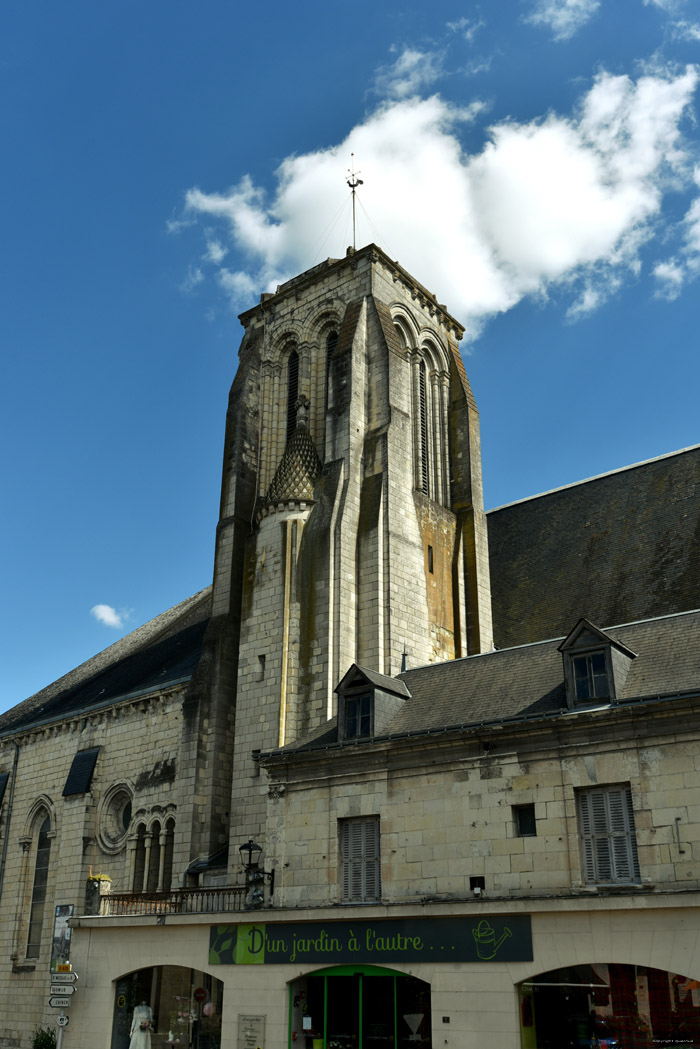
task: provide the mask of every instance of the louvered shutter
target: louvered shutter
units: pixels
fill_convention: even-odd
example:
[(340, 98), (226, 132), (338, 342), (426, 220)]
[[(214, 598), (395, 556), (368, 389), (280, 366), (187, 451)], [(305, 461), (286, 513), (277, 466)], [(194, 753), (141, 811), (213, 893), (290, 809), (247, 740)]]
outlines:
[(346, 820), (341, 825), (342, 898), (344, 902), (364, 902), (380, 898), (379, 835), (379, 822), (377, 818)]
[(588, 884), (597, 881), (594, 848), (593, 821), (589, 793), (582, 792), (578, 795), (579, 809), (579, 818), (582, 846), (582, 860), (584, 871), (584, 879)]
[(625, 785), (580, 792), (578, 796), (583, 868), (585, 881), (591, 883), (626, 883), (637, 881), (640, 875), (635, 835), (633, 811), (630, 787)]

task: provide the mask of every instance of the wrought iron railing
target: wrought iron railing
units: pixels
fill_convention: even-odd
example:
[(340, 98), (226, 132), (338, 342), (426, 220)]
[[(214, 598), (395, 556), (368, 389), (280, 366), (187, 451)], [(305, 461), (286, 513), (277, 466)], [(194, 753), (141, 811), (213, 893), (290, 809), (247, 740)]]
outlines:
[(186, 889), (163, 892), (113, 892), (102, 897), (100, 904), (100, 916), (118, 916), (214, 913), (241, 911), (244, 909), (246, 890), (244, 886), (230, 886), (222, 888), (202, 888)]

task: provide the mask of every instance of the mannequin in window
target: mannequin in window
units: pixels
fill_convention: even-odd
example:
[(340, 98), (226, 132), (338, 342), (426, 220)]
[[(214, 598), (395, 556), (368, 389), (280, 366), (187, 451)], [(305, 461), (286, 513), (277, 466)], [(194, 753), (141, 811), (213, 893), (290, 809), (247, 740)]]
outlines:
[(133, 1015), (130, 1033), (131, 1038), (129, 1046), (129, 1049), (151, 1049), (151, 1035), (153, 1014), (151, 1009), (144, 1000), (141, 1004), (135, 1007)]

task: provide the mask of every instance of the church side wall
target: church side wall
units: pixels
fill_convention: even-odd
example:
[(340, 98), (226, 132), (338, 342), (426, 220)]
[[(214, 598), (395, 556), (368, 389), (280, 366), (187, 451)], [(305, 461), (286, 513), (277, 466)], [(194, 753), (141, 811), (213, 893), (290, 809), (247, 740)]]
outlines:
[[(128, 891), (131, 886), (131, 835), (140, 821), (148, 825), (173, 817), (178, 841), (184, 832), (178, 823), (179, 784), (178, 779), (182, 689), (45, 727), (15, 738), (19, 746), (16, 787), (9, 811), (9, 787), (3, 804), (2, 845), (9, 828), (0, 910), (0, 1000), (3, 1004), (0, 1046), (28, 1046), (35, 1026), (55, 1019), (55, 1011), (48, 1007), (48, 979), (55, 906), (72, 905), (74, 916), (84, 913), (88, 870), (110, 876), (113, 891)], [(39, 826), (48, 812), (51, 821), (48, 881), (38, 957), (27, 957), (27, 941)], [(64, 798), (62, 793), (76, 752), (100, 746), (89, 791)], [(121, 783), (132, 796), (132, 819), (127, 835), (107, 805), (110, 790)], [(11, 737), (0, 744), (0, 767), (11, 769), (14, 752)], [(173, 884), (177, 886), (182, 870), (173, 872)]]

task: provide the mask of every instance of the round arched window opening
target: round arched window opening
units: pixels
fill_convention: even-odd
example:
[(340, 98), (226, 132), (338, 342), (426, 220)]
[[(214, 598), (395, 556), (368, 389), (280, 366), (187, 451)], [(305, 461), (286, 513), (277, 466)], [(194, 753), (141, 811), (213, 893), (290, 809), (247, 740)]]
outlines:
[(100, 807), (98, 838), (100, 845), (104, 851), (111, 853), (119, 852), (124, 848), (132, 816), (132, 795), (130, 789), (124, 784), (117, 784), (107, 792)]

